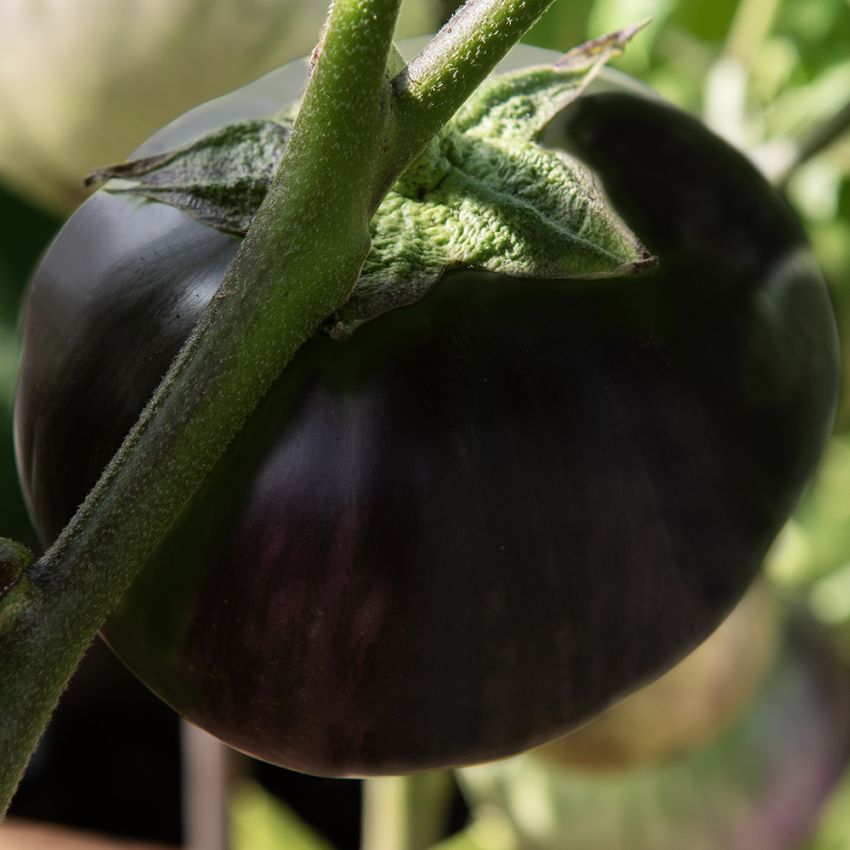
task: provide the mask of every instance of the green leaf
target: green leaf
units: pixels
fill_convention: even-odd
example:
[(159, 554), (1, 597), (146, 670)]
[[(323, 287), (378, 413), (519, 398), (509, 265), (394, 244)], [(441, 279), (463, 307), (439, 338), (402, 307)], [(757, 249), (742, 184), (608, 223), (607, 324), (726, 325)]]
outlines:
[(592, 174), (577, 161), (560, 152), (548, 150), (533, 142), (485, 140), (458, 133), (443, 138), (440, 151), (447, 170), (432, 189), (418, 176), (404, 186), (401, 182), (389, 193), (372, 221), (372, 250), (348, 302), (335, 315), (331, 333), (344, 338), (363, 323), (397, 307), (405, 306), (421, 299), (449, 267), (468, 267), (517, 277), (540, 278), (600, 278), (633, 274), (656, 262), (606, 202)]
[(233, 850), (318, 850), (332, 850), (330, 843), (317, 835), (280, 801), (254, 782), (245, 782), (233, 797), (230, 806), (231, 839)]

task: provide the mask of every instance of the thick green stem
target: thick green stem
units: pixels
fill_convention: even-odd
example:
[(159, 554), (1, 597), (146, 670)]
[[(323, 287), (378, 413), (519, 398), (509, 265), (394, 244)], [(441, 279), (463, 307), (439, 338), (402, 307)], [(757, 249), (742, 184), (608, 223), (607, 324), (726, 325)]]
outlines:
[(347, 298), (369, 249), (369, 219), (389, 186), (552, 0), (474, 0), (410, 67), (388, 82), (388, 55), (400, 0), (335, 0), (310, 82), (276, 178), (216, 296), (138, 422), (88, 498), (51, 549), (0, 594), (0, 813), (5, 811), (30, 754), (63, 689), (90, 640), (269, 386), (319, 324)]
[(393, 81), (394, 95), (391, 146), (385, 159), (386, 176), (379, 186), (382, 191), (392, 183), (398, 173), (423, 150), (426, 144), (488, 75), (505, 54), (539, 18), (551, 4), (552, 0), (468, 0), (418, 56)]
[(390, 91), (384, 71), (400, 0), (336, 0), (308, 88), (276, 179), (213, 302), (136, 425), (92, 493), (56, 543), (3, 599), (0, 637), (0, 806), (4, 812), (28, 757), (67, 680), (92, 637), (170, 525), (275, 378), (316, 326), (348, 295), (369, 249), (370, 203)]

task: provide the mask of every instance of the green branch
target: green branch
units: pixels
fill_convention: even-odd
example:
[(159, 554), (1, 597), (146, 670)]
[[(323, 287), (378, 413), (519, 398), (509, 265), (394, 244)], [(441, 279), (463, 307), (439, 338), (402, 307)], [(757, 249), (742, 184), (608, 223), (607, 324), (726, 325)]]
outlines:
[(67, 681), (96, 632), (265, 392), (317, 326), (347, 299), (370, 248), (369, 219), (390, 185), (544, 9), (551, 0), (473, 0), (436, 39), (434, 45), (389, 83), (387, 68), (398, 68), (391, 40), (400, 0), (335, 0), (290, 140), (268, 194), (210, 306), (100, 481), (51, 549), (29, 569), (17, 567), (0, 594), (0, 812), (5, 812), (25, 765)]
[(710, 128), (743, 150), (747, 145), (747, 103), (753, 64), (765, 40), (773, 28), (781, 0), (741, 0), (729, 28), (723, 50), (705, 77), (703, 119)]
[(391, 146), (385, 159), (385, 177), (378, 187), (382, 194), (488, 75), (508, 51), (551, 5), (552, 0), (468, 0), (425, 48), (393, 81), (394, 96)]
[(25, 764), (67, 680), (100, 625), (268, 387), (321, 320), (345, 299), (369, 250), (369, 208), (390, 92), (384, 71), (400, 0), (336, 0), (292, 136), (273, 185), (215, 298), (139, 420), (91, 494), (52, 548), (25, 574), (27, 593), (8, 591), (0, 609), (0, 809), (5, 810)]

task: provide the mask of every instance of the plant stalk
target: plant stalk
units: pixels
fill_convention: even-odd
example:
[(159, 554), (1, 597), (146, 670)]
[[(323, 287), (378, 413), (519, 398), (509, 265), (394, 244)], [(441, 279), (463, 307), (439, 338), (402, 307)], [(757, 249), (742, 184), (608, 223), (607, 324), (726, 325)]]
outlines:
[(370, 204), (390, 92), (385, 69), (400, 0), (337, 0), (332, 6), (317, 62), (275, 180), (215, 298), (121, 448), (88, 498), (54, 545), (3, 598), (0, 635), (0, 810), (5, 811), (23, 768), (65, 684), (100, 625), (273, 380), (323, 318), (348, 296), (369, 249)]
[(393, 119), (391, 127), (390, 147), (384, 163), (386, 171), (378, 189), (383, 193), (403, 170), (425, 147), (429, 141), (488, 75), (513, 44), (535, 23), (551, 4), (553, 0), (468, 0), (442, 28), (438, 34), (406, 68), (393, 79)]
[(273, 381), (321, 322), (347, 299), (370, 247), (369, 221), (387, 189), (552, 0), (471, 0), (425, 51), (389, 83), (386, 66), (400, 0), (335, 0), (317, 53), (318, 57), (276, 177), (213, 301), (126, 440), (80, 509), (49, 551), (0, 594), (0, 813), (5, 813), (27, 761), (67, 681), (96, 632)]
[(773, 27), (781, 4), (781, 0), (743, 0), (738, 5), (728, 31), (724, 47), (724, 54), (735, 58), (748, 68), (752, 65), (754, 59)]

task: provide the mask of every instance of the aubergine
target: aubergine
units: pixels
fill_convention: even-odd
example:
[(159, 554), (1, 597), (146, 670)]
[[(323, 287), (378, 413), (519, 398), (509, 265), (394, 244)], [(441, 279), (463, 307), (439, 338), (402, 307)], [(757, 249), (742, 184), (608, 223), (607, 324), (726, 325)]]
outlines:
[[(108, 643), (137, 675), (177, 711), (236, 748), (280, 765), (323, 775), (369, 775), (473, 763), (506, 756), (562, 735), (672, 665), (712, 631), (740, 598), (808, 480), (830, 431), (836, 403), (839, 346), (829, 297), (800, 227), (781, 198), (746, 159), (696, 121), (618, 74), (606, 73), (553, 124), (545, 139), (586, 160), (629, 225), (658, 257), (657, 268), (632, 278), (584, 281), (527, 280), (467, 271), (451, 272), (420, 302), (369, 322), (342, 344), (317, 333), (278, 380), (103, 629)], [(45, 546), (56, 538), (119, 445), (218, 286), (240, 243), (170, 206), (100, 191), (68, 221), (36, 272), (23, 317), (24, 353), (15, 407), (20, 475), (35, 525)], [(279, 111), (304, 83), (305, 64), (299, 63), (171, 124), (139, 153), (156, 154), (229, 120)], [(519, 51), (513, 63), (552, 62), (553, 53)]]

